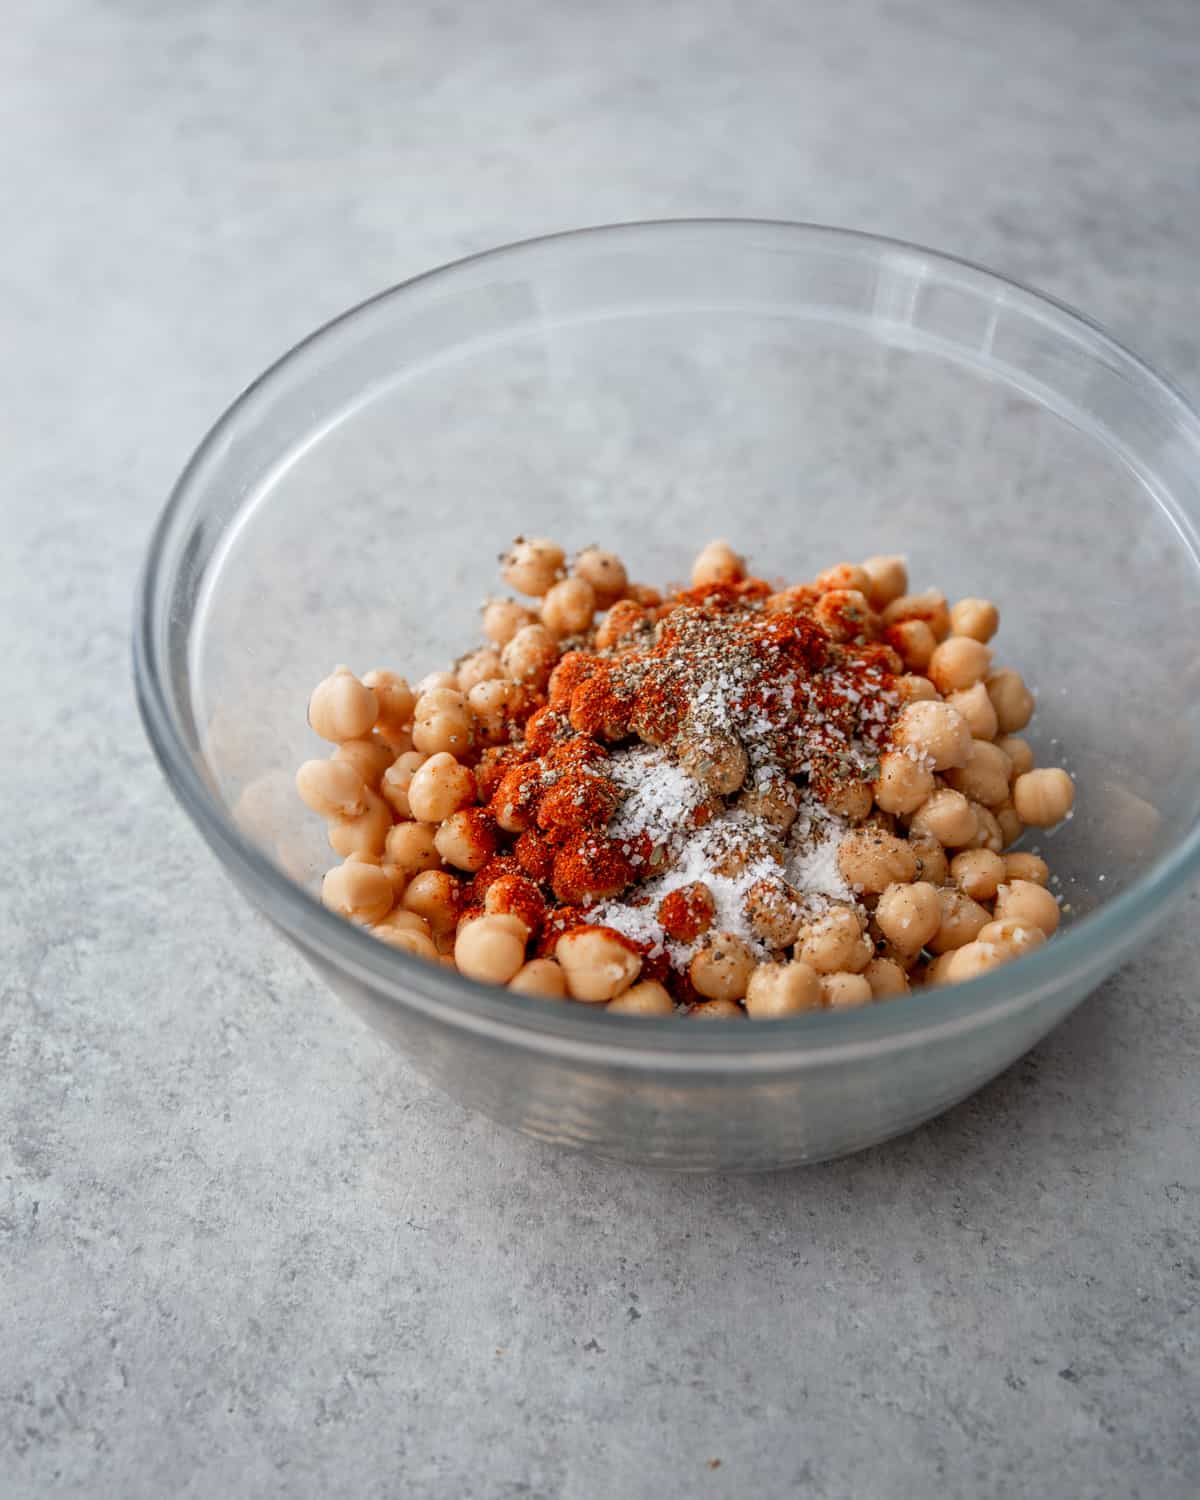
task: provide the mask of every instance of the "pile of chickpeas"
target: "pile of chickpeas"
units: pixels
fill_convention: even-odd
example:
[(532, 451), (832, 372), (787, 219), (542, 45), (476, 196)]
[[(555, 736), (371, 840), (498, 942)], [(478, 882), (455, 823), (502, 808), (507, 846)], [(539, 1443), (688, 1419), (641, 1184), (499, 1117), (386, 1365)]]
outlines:
[[(837, 810), (849, 825), (836, 859), (854, 898), (790, 923), (765, 906), (760, 920), (789, 926), (768, 963), (739, 935), (707, 931), (688, 965), (693, 1017), (763, 1019), (885, 1000), (919, 985), (966, 981), (1040, 946), (1060, 925), (1046, 861), (1029, 852), (1006, 852), (1027, 827), (1052, 827), (1071, 813), (1075, 787), (1061, 768), (1037, 768), (1023, 730), (1035, 704), (1018, 672), (994, 668), (989, 644), (1000, 622), (994, 603), (970, 597), (951, 605), (936, 591), (910, 595), (904, 561), (875, 557), (829, 569), (802, 591), (815, 618), (862, 619), (867, 637), (889, 644), (902, 666), (890, 746), (880, 758), (876, 779), (841, 796)], [(414, 685), (384, 669), (357, 676), (343, 665), (316, 686), (307, 708), (310, 727), (334, 747), (328, 759), (310, 759), (296, 773), (297, 790), (308, 807), (327, 820), (329, 844), (341, 860), (321, 881), (322, 902), (392, 946), (527, 995), (600, 1004), (619, 1014), (674, 1015), (680, 1008), (665, 985), (643, 974), (644, 960), (633, 945), (603, 926), (579, 925), (533, 951), (531, 923), (505, 877), (488, 885), (479, 903), (464, 909), (468, 884), (519, 830), (481, 804), (476, 768), (486, 749), (520, 741), (523, 722), (544, 700), (549, 676), (564, 649), (602, 649), (618, 637), (621, 611), (657, 603), (656, 591), (631, 583), (619, 557), (589, 546), (568, 563), (563, 548), (546, 539), (517, 539), (503, 565), (503, 578), (525, 600), (493, 599), (483, 609), (484, 646)], [(726, 542), (713, 542), (694, 561), (692, 587), (734, 583), (746, 577), (745, 564)], [(690, 894), (700, 912), (712, 898), (700, 881)], [(772, 596), (766, 607), (789, 608), (785, 590)]]

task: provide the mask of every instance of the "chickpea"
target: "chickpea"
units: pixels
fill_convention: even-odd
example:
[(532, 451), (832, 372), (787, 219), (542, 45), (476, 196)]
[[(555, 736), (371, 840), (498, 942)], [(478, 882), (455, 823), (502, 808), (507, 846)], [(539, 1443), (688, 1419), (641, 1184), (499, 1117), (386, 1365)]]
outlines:
[(910, 827), (916, 832), (929, 834), (946, 848), (960, 848), (971, 844), (978, 831), (978, 821), (966, 797), (960, 792), (946, 787), (935, 792), (912, 817)]
[(565, 558), (564, 550), (554, 542), (544, 538), (529, 538), (517, 537), (503, 562), (502, 575), (506, 583), (518, 592), (533, 597), (544, 596), (562, 575)]
[(947, 956), (950, 960), (946, 967), (947, 980), (951, 983), (961, 983), (980, 976), (1010, 960), (1015, 954), (999, 946), (974, 940), (950, 952)]
[(455, 964), (461, 974), (483, 983), (503, 985), (513, 980), (525, 965), (525, 942), (512, 925), (501, 918), (485, 915), (469, 923), (458, 931), (453, 950)]
[(887, 957), (875, 957), (863, 971), (863, 977), (867, 980), (874, 1000), (879, 1001), (909, 992), (910, 988), (908, 977), (903, 966), (897, 960)]
[(501, 661), (505, 673), (512, 681), (528, 685), (540, 690), (544, 688), (558, 656), (558, 648), (550, 632), (541, 623), (522, 627), (502, 650)]
[(410, 723), (415, 703), (415, 697), (406, 679), (394, 673), (379, 668), (366, 673), (362, 682), (376, 694), (378, 705), (376, 731), (389, 738), (393, 735), (401, 735)]
[(918, 862), (918, 879), (937, 886), (945, 885), (948, 880), (948, 860), (944, 849), (938, 840), (931, 835), (910, 829), (909, 844), (917, 856)]
[(1001, 920), (994, 920), (981, 929), (976, 940), (1005, 950), (1014, 957), (1042, 946), (1046, 941), (1046, 936), (1041, 928), (1031, 923), (1024, 923), (1017, 919), (1009, 918)]
[(755, 1020), (779, 1018), (821, 1008), (822, 992), (817, 972), (808, 964), (800, 961), (788, 963), (765, 963), (755, 968), (746, 987), (745, 1008), (748, 1015)]
[(529, 624), (535, 623), (536, 617), (530, 609), (512, 600), (497, 599), (488, 601), (483, 610), (482, 625), (485, 636), (496, 646), (504, 647), (520, 629)]
[(963, 946), (977, 937), (980, 930), (991, 920), (991, 916), (984, 907), (956, 888), (945, 887), (938, 890), (941, 919), (936, 932), (925, 946), (937, 955)]
[(514, 912), (499, 912), (485, 909), (481, 914), (477, 909), (457, 917), (456, 933), (485, 916), (500, 921), (524, 943), (528, 942), (531, 935), (529, 925)]
[(625, 595), (628, 585), (628, 579), (625, 567), (619, 557), (596, 546), (590, 546), (578, 552), (572, 571), (576, 577), (587, 582), (593, 588), (597, 608), (606, 609)]
[(1006, 735), (996, 741), (998, 747), (1008, 756), (1010, 763), (1010, 778), (1014, 779), (1033, 770), (1034, 766), (1034, 755), (1031, 747), (1025, 739), (1014, 735)]
[(413, 688), (415, 698), (419, 700), (424, 694), (437, 692), (445, 690), (457, 691), (457, 676), (455, 672), (449, 671), (432, 671), (420, 679)]
[(895, 964), (905, 976), (907, 988), (903, 993), (915, 992), (926, 986), (927, 982), (926, 974), (934, 959), (923, 951), (911, 957), (904, 958), (882, 949), (878, 957)]
[(995, 816), (1001, 832), (1001, 850), (1015, 842), (1021, 835), (1024, 830), (1024, 826), (1018, 818), (1010, 800), (995, 811)]
[(712, 732), (696, 738), (684, 738), (678, 747), (678, 761), (683, 770), (708, 791), (719, 796), (731, 795), (741, 787), (749, 770), (749, 759), (743, 746), (734, 735)]
[(536, 764), (516, 766), (506, 772), (497, 785), (490, 806), (500, 828), (509, 833), (519, 834), (531, 827), (534, 822), (536, 807), (535, 799), (542, 785), (540, 768)]
[(852, 781), (848, 782), (838, 782), (819, 792), (823, 804), (832, 812), (853, 824), (861, 823), (870, 814), (874, 801), (871, 785), (866, 782)]
[(355, 676), (348, 667), (338, 666), (331, 675), (320, 682), (311, 695), (308, 707), (308, 720), (311, 728), (322, 738), (336, 742), (359, 739), (369, 734), (375, 724), (379, 707), (375, 693)]
[(1004, 669), (990, 675), (986, 680), (986, 688), (996, 711), (1000, 733), (1006, 735), (1017, 733), (1028, 724), (1034, 709), (1034, 700), (1019, 673), (1009, 669)]
[(525, 690), (509, 680), (488, 679), (473, 686), (468, 692), (467, 702), (473, 716), (479, 738), (487, 745), (498, 745), (510, 740), (514, 716), (524, 700)]
[(388, 747), (394, 757), (413, 749), (411, 725), (404, 729), (387, 735), (377, 731), (376, 734), (378, 739)]
[(675, 1005), (671, 996), (662, 984), (652, 980), (642, 980), (608, 1003), (605, 1009), (612, 1013), (645, 1017), (674, 1015)]
[(870, 983), (862, 973), (837, 972), (821, 975), (819, 981), (825, 1007), (832, 1009), (848, 1009), (860, 1007), (871, 1002), (873, 995)]
[(822, 571), (813, 581), (813, 587), (822, 593), (849, 590), (856, 591), (866, 597), (871, 584), (871, 580), (865, 569), (849, 562), (842, 562)]
[(373, 927), (374, 934), (386, 938), (388, 931), (403, 931), (416, 932), (432, 939), (432, 931), (428, 922), (423, 917), (396, 906), (384, 919)]
[[(719, 848), (710, 856), (710, 869), (713, 874), (729, 878), (737, 878), (751, 865), (763, 860), (769, 859), (782, 866), (784, 862), (783, 846), (773, 834), (765, 832), (761, 834), (748, 833), (742, 839), (732, 842), (726, 848)], [(717, 801), (716, 809), (722, 805)]]
[(396, 758), (397, 751), (373, 734), (361, 739), (345, 739), (333, 751), (330, 761), (335, 765), (350, 765), (372, 792), (380, 791), (380, 780), (386, 770)]
[(915, 812), (933, 793), (935, 786), (933, 773), (916, 759), (902, 751), (885, 751), (879, 760), (880, 773), (874, 785), (874, 796), (877, 805), (886, 812), (902, 816)]
[(912, 673), (924, 673), (929, 665), (937, 645), (933, 632), (927, 622), (920, 620), (908, 620), (895, 623), (885, 629), (885, 639), (899, 655), (906, 669)]
[(904, 595), (908, 587), (907, 565), (902, 557), (877, 555), (866, 559), (862, 565), (863, 572), (867, 575), (868, 583), (865, 591), (873, 609), (881, 611), (894, 601)]
[(951, 636), (936, 647), (929, 662), (928, 675), (938, 689), (944, 694), (967, 689), (984, 680), (991, 666), (991, 652), (987, 646), (967, 636)]
[(981, 803), (969, 799), (969, 805), (976, 818), (977, 826), (976, 836), (967, 847), (973, 849), (984, 849), (998, 854), (1004, 848), (1005, 840), (997, 816)]
[(893, 883), (915, 880), (917, 872), (917, 858), (907, 842), (877, 828), (868, 826), (850, 833), (844, 837), (838, 851), (837, 861), (842, 877), (854, 888), (871, 894), (881, 892)]
[(984, 682), (978, 682), (969, 688), (949, 694), (946, 701), (959, 712), (967, 723), (973, 737), (982, 741), (994, 740), (998, 731), (998, 718)]
[(820, 974), (827, 974), (843, 970), (862, 970), (872, 957), (873, 947), (863, 932), (858, 912), (845, 906), (834, 906), (804, 925), (798, 934), (794, 949), (795, 958), (808, 964)]
[(450, 753), (442, 751), (432, 755), (412, 773), (408, 788), (408, 800), (414, 817), (426, 823), (439, 823), (461, 809), (470, 806), (475, 800), (475, 779), (469, 768), (460, 765)]
[(441, 870), (424, 870), (413, 876), (401, 900), (402, 908), (425, 918), (435, 937), (453, 930), (457, 922), (461, 901), (461, 887), (454, 877)]
[(1074, 785), (1068, 773), (1060, 768), (1043, 768), (1029, 771), (1017, 777), (1013, 786), (1013, 803), (1018, 816), (1027, 826), (1050, 827), (1063, 820), (1072, 809), (1074, 798)]
[(821, 595), (813, 609), (813, 618), (832, 640), (842, 643), (873, 637), (878, 631), (878, 622), (864, 594), (856, 590), (829, 590)]
[(924, 701), (940, 701), (940, 695), (934, 685), (923, 675), (910, 673), (898, 677), (896, 687), (897, 695), (902, 703), (908, 703)]
[(936, 957), (925, 967), (922, 978), (923, 984), (932, 987), (939, 987), (953, 982), (950, 970), (957, 950), (951, 950)]
[(430, 755), (440, 752), (464, 753), (472, 743), (473, 721), (464, 696), (457, 688), (438, 688), (421, 695), (415, 705), (412, 732), (413, 744), (416, 749)]
[(595, 632), (594, 642), (597, 650), (606, 650), (631, 633), (648, 618), (643, 606), (631, 599), (622, 599), (615, 602), (604, 615)]
[(955, 635), (968, 637), (982, 643), (988, 642), (996, 633), (999, 623), (998, 611), (994, 603), (979, 598), (969, 597), (958, 601), (950, 608), (950, 624)]
[(691, 960), (688, 971), (690, 980), (697, 993), (709, 1000), (740, 1000), (745, 994), (750, 977), (756, 966), (755, 956), (746, 942), (731, 934), (716, 934), (705, 939), (704, 944)]
[(801, 915), (797, 905), (796, 893), (782, 878), (768, 877), (754, 883), (746, 893), (743, 904), (747, 923), (754, 936), (772, 948), (785, 948), (793, 942), (801, 924)]
[(800, 804), (799, 790), (794, 783), (782, 777), (771, 777), (744, 787), (737, 800), (737, 807), (749, 816), (761, 818), (782, 835), (790, 830), (798, 815)]
[(381, 921), (393, 907), (394, 893), (390, 882), (379, 866), (351, 859), (327, 872), (322, 881), (321, 898), (323, 904), (350, 920), (369, 925)]
[(1010, 920), (1037, 927), (1048, 937), (1053, 935), (1059, 925), (1061, 915), (1056, 899), (1048, 889), (1031, 881), (1015, 879), (1003, 883), (999, 888), (995, 903), (995, 916), (997, 920), (1006, 921)]
[(401, 822), (392, 827), (386, 837), (384, 857), (386, 862), (394, 867), (400, 874), (409, 879), (424, 871), (437, 869), (441, 861), (435, 845), (433, 829), (416, 822)]
[(560, 966), (554, 959), (540, 958), (525, 963), (508, 983), (508, 989), (518, 993), (548, 999), (565, 999), (567, 995), (565, 976)]
[(563, 579), (552, 586), (542, 601), (541, 619), (546, 628), (556, 637), (564, 637), (584, 633), (591, 624), (596, 608), (596, 596), (591, 584), (577, 576)]
[(409, 880), (409, 873), (387, 859), (386, 850), (384, 854), (379, 857), (379, 866), (390, 881), (395, 896), (398, 900), (403, 894)]
[(1008, 881), (1021, 880), (1044, 886), (1048, 884), (1049, 876), (1049, 868), (1045, 860), (1036, 855), (1026, 852), (1015, 852), (1003, 855), (1004, 874), (1003, 879)]
[(724, 540), (717, 540), (706, 545), (695, 559), (691, 572), (692, 587), (704, 587), (713, 585), (735, 583), (745, 577), (745, 562)]
[(413, 816), (408, 798), (408, 791), (414, 774), (429, 758), (420, 751), (406, 751), (397, 757), (384, 773), (380, 785), (380, 793), (399, 817), (406, 819)]
[(994, 900), (999, 883), (1005, 879), (1005, 862), (998, 853), (982, 848), (977, 848), (958, 853), (950, 863), (950, 876), (955, 886), (980, 903)]
[(628, 587), (628, 597), (632, 599), (647, 609), (657, 608), (664, 602), (661, 592), (652, 586), (635, 582), (631, 582)]
[(456, 681), (458, 690), (467, 697), (468, 703), (471, 691), (479, 684), (504, 678), (499, 653), (489, 648), (481, 648), (465, 657), (457, 664)]
[(631, 987), (642, 967), (642, 958), (630, 949), (611, 930), (595, 926), (577, 928), (563, 935), (556, 945), (555, 954), (565, 973), (568, 992), (572, 998), (587, 1002), (610, 1001)]
[(459, 870), (472, 873), (480, 870), (496, 851), (497, 840), (494, 822), (484, 810), (479, 808), (465, 808), (453, 813), (442, 822), (434, 837), (435, 846), (443, 861)]
[(733, 1000), (719, 998), (692, 1005), (687, 1012), (689, 1018), (705, 1020), (739, 1020), (745, 1018), (745, 1013), (740, 1005)]
[(295, 778), (297, 791), (304, 802), (311, 810), (326, 818), (356, 818), (366, 811), (366, 787), (363, 778), (353, 765), (335, 760), (309, 760), (300, 767)]
[(982, 740), (973, 740), (965, 765), (946, 770), (945, 779), (948, 785), (966, 796), (991, 808), (1002, 806), (1009, 797), (1009, 762), (1004, 752), (992, 743)]
[(488, 914), (503, 914), (515, 918), (522, 923), (528, 934), (532, 934), (541, 924), (546, 912), (545, 901), (536, 883), (525, 876), (510, 874), (501, 876), (489, 882), (484, 898), (484, 906)]
[(424, 933), (400, 928), (387, 923), (371, 928), (373, 935), (390, 946), (429, 960), (437, 961), (439, 957), (438, 949), (431, 937)]
[(928, 943), (941, 925), (942, 915), (938, 889), (927, 881), (889, 885), (880, 896), (874, 915), (876, 924), (893, 949), (904, 955), (915, 955)]
[(798, 584), (768, 595), (763, 602), (764, 613), (769, 614), (805, 612), (812, 607), (816, 590), (810, 585)]
[(351, 765), (371, 791), (379, 791), (382, 777), (399, 753), (380, 739), (369, 736), (361, 739), (342, 742), (336, 747), (331, 756), (332, 763)]
[(950, 619), (944, 595), (935, 589), (919, 594), (904, 595), (892, 601), (882, 612), (882, 623), (887, 626), (907, 620), (923, 620), (931, 629), (936, 640), (943, 640), (950, 631)]
[(710, 929), (715, 913), (715, 901), (709, 887), (702, 882), (691, 882), (667, 893), (658, 905), (657, 917), (666, 935), (678, 941), (691, 942)]
[(355, 856), (378, 856), (382, 853), (387, 834), (392, 824), (391, 810), (381, 797), (364, 788), (365, 809), (358, 817), (334, 819), (329, 825), (328, 840), (333, 850), (344, 858)]
[(949, 704), (942, 702), (910, 702), (901, 709), (893, 727), (893, 740), (901, 749), (911, 749), (930, 759), (934, 770), (941, 771), (966, 764), (973, 743), (969, 728), (962, 716)]

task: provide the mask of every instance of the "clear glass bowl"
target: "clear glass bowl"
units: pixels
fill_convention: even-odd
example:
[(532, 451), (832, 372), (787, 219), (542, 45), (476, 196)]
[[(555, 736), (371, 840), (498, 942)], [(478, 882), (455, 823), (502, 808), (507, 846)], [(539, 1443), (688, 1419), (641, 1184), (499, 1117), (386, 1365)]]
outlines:
[[(174, 791), (232, 877), (349, 1003), (449, 1092), (500, 1121), (541, 1138), (639, 1162), (687, 1169), (773, 1168), (847, 1152), (912, 1127), (967, 1095), (1023, 1053), (1144, 942), (1197, 867), (1200, 421), (1174, 390), (1087, 320), (979, 268), (912, 246), (815, 226), (750, 222), (670, 222), (588, 230), (501, 249), (417, 278), (342, 316), (292, 351), (233, 404), (189, 463), (154, 534), (138, 599), (136, 681), (146, 729)], [(295, 766), (322, 749), (305, 724), (308, 691), (338, 661), (415, 675), (443, 666), (477, 640), (477, 606), (496, 585), (496, 555), (520, 531), (614, 547), (642, 580), (680, 579), (705, 539), (729, 535), (767, 575), (803, 576), (835, 560), (894, 550), (908, 554), (913, 584), (997, 599), (1003, 614), (997, 654), (1041, 692), (1032, 734), (1040, 759), (1068, 765), (1078, 778), (1077, 815), (1045, 844), (1069, 909), (1062, 933), (1039, 953), (976, 981), (855, 1011), (765, 1024), (635, 1020), (490, 990), (386, 947), (322, 909), (313, 893), (330, 852), (291, 788)]]

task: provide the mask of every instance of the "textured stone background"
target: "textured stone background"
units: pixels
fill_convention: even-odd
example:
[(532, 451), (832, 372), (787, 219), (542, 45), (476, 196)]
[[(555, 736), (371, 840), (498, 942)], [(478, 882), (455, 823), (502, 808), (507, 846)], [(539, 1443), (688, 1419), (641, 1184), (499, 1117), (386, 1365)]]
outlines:
[(488, 244), (584, 222), (690, 213), (815, 218), (913, 238), (978, 258), (1087, 308), (1199, 395), (1200, 13), (1193, 2), (859, 0), (842, 3), (385, 4), (10, 0), (0, 32), (1, 622), (6, 658), (0, 820), (6, 855), (0, 911), (0, 1494), (446, 1496), (1028, 1495), (1192, 1497), (1200, 1488), (1197, 906), (1033, 1055), (971, 1102), (908, 1139), (838, 1164), (759, 1180), (669, 1180), (571, 1158), (507, 1136), (432, 1093), (345, 1012), (235, 895), (160, 784), (131, 707), (127, 642), (133, 579), (148, 528), (183, 458), (232, 393), (313, 324), (390, 282)]

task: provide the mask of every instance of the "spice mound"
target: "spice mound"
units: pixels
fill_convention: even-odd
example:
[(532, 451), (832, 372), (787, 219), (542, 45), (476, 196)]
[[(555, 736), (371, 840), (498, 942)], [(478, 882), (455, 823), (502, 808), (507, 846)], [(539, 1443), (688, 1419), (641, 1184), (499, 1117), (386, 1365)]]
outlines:
[(329, 843), (341, 860), (322, 879), (322, 901), (392, 946), (529, 996), (587, 1003), (628, 1015), (767, 1019), (887, 1001), (919, 985), (964, 982), (1043, 944), (1061, 917), (1048, 866), (1037, 854), (1010, 849), (1028, 826), (1049, 827), (1072, 815), (1074, 783), (1062, 768), (1036, 768), (1024, 730), (1035, 704), (1019, 673), (993, 665), (998, 609), (988, 600), (910, 592), (904, 561), (884, 556), (830, 567), (810, 581), (782, 586), (753, 576), (727, 542), (710, 542), (694, 561), (689, 585), (665, 592), (631, 582), (619, 556), (590, 545), (571, 559), (550, 539), (518, 538), (502, 561), (503, 580), (523, 599), (495, 598), (483, 606), (484, 645), (414, 685), (390, 671), (337, 668), (311, 695), (308, 724), (333, 750), (299, 768), (297, 792), (328, 824)]

